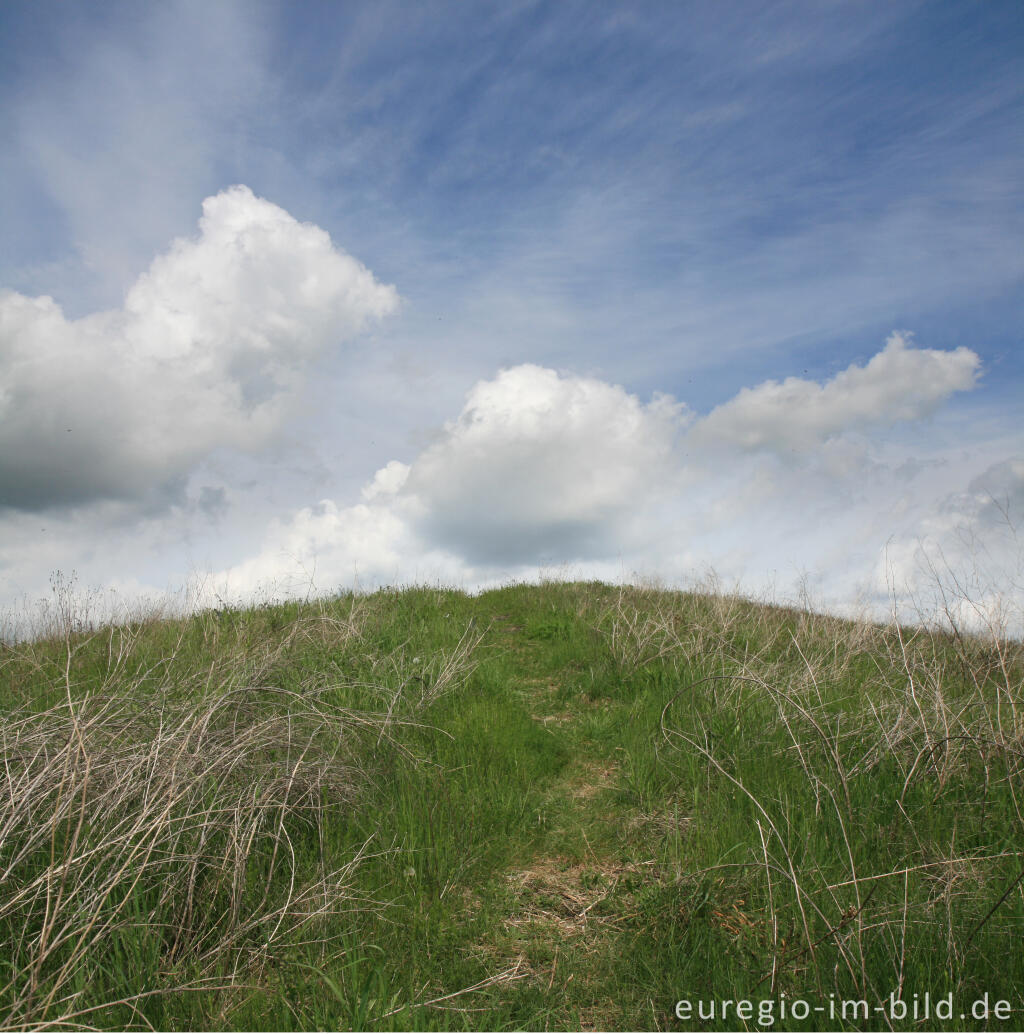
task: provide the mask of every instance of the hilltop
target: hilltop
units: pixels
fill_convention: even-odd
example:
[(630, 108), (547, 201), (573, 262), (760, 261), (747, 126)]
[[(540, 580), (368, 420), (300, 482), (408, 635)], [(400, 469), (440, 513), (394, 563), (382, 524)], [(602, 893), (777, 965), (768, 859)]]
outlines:
[[(172, 1029), (683, 1029), (769, 1026), (734, 1014), (697, 1023), (697, 1002), (773, 1001), (773, 1029), (888, 1029), (877, 1007), (897, 998), (954, 996), (953, 1029), (986, 1026), (961, 1010), (983, 996), (1008, 1000), (1019, 1023), (1024, 983), (1024, 815), (1024, 660), (1019, 643), (857, 622), (715, 594), (584, 584), (513, 585), (478, 595), (424, 588), (148, 621), (0, 647), (0, 726), (4, 763), (0, 826), (0, 1029), (72, 1025)], [(866, 1002), (870, 1017), (781, 1017), (782, 1001)], [(693, 1002), (693, 1019), (677, 1018), (678, 1001)]]

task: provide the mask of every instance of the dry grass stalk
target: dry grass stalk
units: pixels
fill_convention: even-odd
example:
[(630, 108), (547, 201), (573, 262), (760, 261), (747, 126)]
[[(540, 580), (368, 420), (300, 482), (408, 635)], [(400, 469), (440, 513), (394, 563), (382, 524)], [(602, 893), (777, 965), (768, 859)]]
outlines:
[[(198, 670), (183, 657), (185, 630), (155, 664), (138, 654), (138, 629), (110, 629), (100, 690), (81, 695), (75, 683), (76, 654), (95, 640), (67, 635), (64, 661), (35, 660), (31, 643), (17, 654), (63, 690), (63, 700), (41, 711), (26, 705), (0, 717), (0, 926), (16, 964), (0, 987), (0, 1029), (78, 1024), (108, 1005), (86, 1005), (91, 975), (110, 944), (119, 941), (155, 955), (168, 992), (242, 986), (262, 969), (279, 944), (324, 943), (344, 932), (343, 915), (372, 906), (353, 893), (352, 877), (368, 847), (333, 869), (323, 858), (325, 823), (346, 809), (356, 808), (369, 777), (361, 761), (390, 736), (396, 722), (406, 722), (471, 671), (480, 636), (469, 627), (455, 649), (435, 659), (428, 683), (403, 678), (399, 690), (409, 699), (379, 715), (336, 705), (330, 684), (290, 690), (263, 683), (303, 637), (344, 643), (360, 635), (358, 615), (343, 621), (321, 614), (301, 617), (278, 635), (240, 643), (212, 617), (205, 632), (224, 647), (205, 670)], [(320, 863), (310, 863), (309, 843), (320, 844)], [(117, 1001), (130, 1009), (142, 996), (125, 995)]]

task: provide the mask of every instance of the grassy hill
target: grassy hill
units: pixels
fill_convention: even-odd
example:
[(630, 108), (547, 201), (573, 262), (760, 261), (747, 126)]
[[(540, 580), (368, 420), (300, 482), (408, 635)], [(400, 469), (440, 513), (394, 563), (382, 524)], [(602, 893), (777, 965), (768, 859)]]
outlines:
[[(768, 1029), (767, 1000), (773, 1029), (889, 1029), (882, 1007), (894, 992), (911, 1010), (894, 1028), (982, 1029), (968, 1007), (983, 996), (1010, 1001), (1011, 1019), (986, 1025), (1017, 1029), (1024, 1006), (1024, 661), (1018, 644), (863, 624), (716, 595), (555, 583), (512, 586), (473, 597), (454, 591), (416, 589), (106, 628), (0, 647), (0, 1029), (51, 1026), (277, 1029)], [(954, 1019), (913, 1022), (913, 996), (954, 997)], [(802, 1020), (780, 1011), (798, 998), (836, 1012)], [(725, 1000), (751, 999), (753, 1018), (720, 1012)], [(842, 1000), (863, 1000), (869, 1019), (841, 1016)], [(715, 1020), (698, 1020), (698, 1002), (717, 1005)], [(677, 1018), (676, 1002), (691, 1002), (691, 1019)]]

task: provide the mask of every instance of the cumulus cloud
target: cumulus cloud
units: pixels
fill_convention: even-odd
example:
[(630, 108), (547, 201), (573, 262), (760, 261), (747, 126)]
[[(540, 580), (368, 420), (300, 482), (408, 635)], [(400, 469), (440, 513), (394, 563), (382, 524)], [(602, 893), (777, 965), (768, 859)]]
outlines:
[(68, 321), (53, 298), (0, 292), (0, 506), (31, 509), (110, 498), (141, 497), (184, 476), (196, 462), (218, 446), (251, 449), (265, 443), (281, 425), (312, 357), (351, 338), (398, 305), (395, 288), (379, 283), (363, 265), (334, 246), (328, 234), (238, 186), (205, 200), (197, 237), (176, 240), (130, 288), (122, 308)]
[(363, 503), (346, 508), (328, 500), (272, 527), (260, 555), (214, 578), (236, 593), (263, 585), (279, 588), (302, 571), (317, 571), (318, 585), (351, 582), (354, 572), (367, 581), (396, 580), (419, 570), (461, 581), (534, 565), (601, 558), (638, 543), (635, 519), (676, 486), (675, 442), (687, 418), (685, 407), (662, 394), (645, 403), (618, 386), (529, 364), (507, 369), (471, 388), (458, 418), (445, 424), (438, 438), (408, 465), (394, 460), (379, 470), (362, 491)]
[[(953, 392), (971, 387), (977, 374), (978, 356), (964, 348), (946, 352), (910, 348), (906, 335), (895, 335), (865, 367), (852, 366), (824, 384), (792, 380), (749, 388), (697, 422), (685, 405), (664, 394), (645, 402), (612, 383), (528, 364), (505, 369), (469, 389), (462, 409), (410, 463), (394, 460), (378, 470), (363, 488), (358, 506), (328, 500), (273, 525), (258, 556), (221, 574), (238, 591), (315, 575), (318, 587), (351, 583), (354, 574), (365, 584), (431, 576), (465, 584), (483, 584), (492, 578), (528, 576), (539, 568), (568, 564), (583, 570), (635, 570), (678, 579), (695, 565), (712, 564), (728, 577), (766, 579), (814, 570), (823, 593), (831, 586), (841, 596), (871, 578), (875, 560), (887, 539), (935, 510), (941, 463), (918, 464), (932, 482), (908, 487), (906, 456), (898, 454), (892, 469), (880, 460), (872, 478), (863, 477), (864, 442), (844, 437), (849, 430), (866, 431), (926, 415)], [(783, 448), (790, 441), (804, 449), (810, 464), (764, 464), (764, 448)], [(830, 473), (829, 490), (821, 490), (821, 470)]]
[(717, 408), (695, 426), (692, 433), (695, 443), (708, 447), (724, 445), (750, 451), (807, 452), (819, 449), (827, 440), (848, 431), (858, 431), (926, 417), (955, 392), (974, 387), (981, 363), (977, 354), (965, 347), (944, 351), (911, 347), (911, 334), (895, 332), (888, 339), (885, 347), (864, 366), (852, 365), (824, 384), (791, 376), (781, 382), (772, 380), (740, 391), (737, 396)]
[(410, 561), (422, 557), (418, 552), (419, 546), (399, 508), (382, 505), (359, 504), (343, 508), (329, 499), (314, 506), (303, 508), (288, 519), (271, 523), (261, 552), (241, 563), (212, 576), (205, 585), (209, 598), (250, 599), (259, 593), (284, 597), (357, 584), (376, 584), (408, 578)]
[(386, 466), (378, 470), (370, 483), (361, 490), (362, 497), (368, 501), (383, 497), (394, 496), (403, 486), (407, 480), (410, 467), (398, 461), (390, 461)]
[(584, 558), (621, 547), (639, 500), (647, 504), (664, 491), (675, 475), (674, 444), (685, 417), (683, 406), (663, 394), (645, 404), (619, 387), (592, 378), (564, 375), (531, 364), (501, 371), (493, 380), (480, 382), (471, 390), (459, 418), (445, 425), (443, 436), (414, 461), (402, 490), (418, 502), (417, 526), (426, 539), (475, 563), (546, 563)]

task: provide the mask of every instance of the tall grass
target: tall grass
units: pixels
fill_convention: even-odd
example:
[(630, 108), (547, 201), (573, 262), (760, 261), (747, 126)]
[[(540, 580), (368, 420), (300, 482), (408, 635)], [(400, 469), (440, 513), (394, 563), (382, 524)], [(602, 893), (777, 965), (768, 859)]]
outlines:
[(682, 908), (684, 934), (673, 924), (680, 957), (730, 956), (717, 967), (685, 965), (688, 992), (749, 997), (810, 994), (877, 1003), (923, 990), (968, 1000), (987, 991), (1019, 1002), (1020, 956), (1006, 957), (1007, 948), (1024, 928), (1024, 818), (1020, 806), (1024, 783), (1024, 660), (1019, 642), (967, 634), (959, 628), (873, 626), (717, 597), (673, 610), (664, 596), (638, 623), (636, 602), (619, 600), (603, 622), (620, 666), (645, 668), (657, 657), (676, 657), (680, 685), (663, 704), (659, 721), (664, 761), (679, 777), (679, 790), (690, 798), (695, 821), (678, 885), (693, 895)]
[[(9, 679), (0, 724), (3, 779), (0, 818), (0, 942), (5, 945), (5, 972), (0, 973), (0, 1028), (23, 1028), (103, 1021), (121, 1025), (162, 1016), (160, 998), (232, 992), (258, 987), (278, 948), (314, 943), (320, 951), (346, 935), (353, 913), (376, 906), (353, 891), (353, 872), (374, 848), (371, 838), (344, 856), (330, 849), (331, 829), (359, 808), (382, 763), (409, 752), (393, 736), (472, 669), (471, 654), (479, 639), (467, 630), (451, 652), (439, 652), (413, 674), (403, 667), (400, 651), (368, 658), (372, 681), (344, 675), (336, 660), (358, 649), (365, 614), (353, 600), (346, 616), (261, 613), (207, 614), (190, 623), (112, 628), (90, 634), (77, 633), (69, 614), (61, 639), (8, 648), (2, 662)], [(334, 670), (297, 673), (291, 655), (308, 656), (311, 649), (335, 654)]]
[(47, 635), (0, 648), (0, 1028), (474, 1029), (674, 1027), (677, 999), (835, 997), (884, 1004), (892, 993), (1005, 997), (1022, 1008), (1024, 911), (1024, 657), (1020, 641), (950, 625), (858, 622), (749, 600), (711, 585), (687, 594), (646, 587), (556, 582), (508, 587), (477, 596), (426, 588), (91, 628), (65, 598)]

